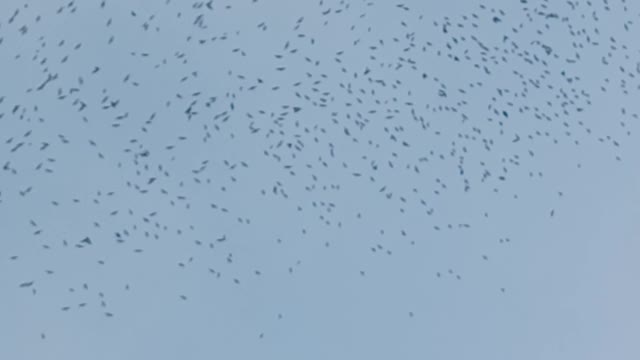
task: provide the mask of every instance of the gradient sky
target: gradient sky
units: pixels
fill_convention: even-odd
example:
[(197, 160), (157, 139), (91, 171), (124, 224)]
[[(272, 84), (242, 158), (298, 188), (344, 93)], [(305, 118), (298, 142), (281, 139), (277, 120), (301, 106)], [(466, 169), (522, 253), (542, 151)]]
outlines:
[[(640, 69), (635, 25), (640, 9), (636, 3), (621, 1), (549, 1), (433, 2), (240, 0), (207, 2), (168, 0), (105, 1), (0, 1), (0, 279), (0, 359), (640, 359), (640, 289), (637, 284), (640, 224), (640, 144), (636, 136)], [(50, 74), (56, 78), (37, 91)], [(92, 244), (76, 246), (87, 236)]]

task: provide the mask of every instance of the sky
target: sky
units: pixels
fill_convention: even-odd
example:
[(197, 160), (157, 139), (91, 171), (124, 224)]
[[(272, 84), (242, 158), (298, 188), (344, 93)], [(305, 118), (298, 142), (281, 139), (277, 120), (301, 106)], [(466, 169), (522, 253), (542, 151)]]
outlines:
[(622, 1), (412, 1), (162, 0), (0, 1), (0, 359), (639, 359), (640, 289), (637, 284), (640, 224), (640, 144), (637, 140), (640, 65), (635, 38), (639, 4)]

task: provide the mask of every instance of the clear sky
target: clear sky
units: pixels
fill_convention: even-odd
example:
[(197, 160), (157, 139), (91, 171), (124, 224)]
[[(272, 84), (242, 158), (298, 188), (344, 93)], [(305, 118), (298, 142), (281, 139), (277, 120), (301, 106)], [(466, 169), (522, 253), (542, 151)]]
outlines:
[(160, 0), (0, 1), (0, 359), (581, 359), (640, 359), (640, 289), (638, 285), (640, 242), (640, 144), (636, 133), (639, 120), (638, 3), (621, 1), (412, 1)]

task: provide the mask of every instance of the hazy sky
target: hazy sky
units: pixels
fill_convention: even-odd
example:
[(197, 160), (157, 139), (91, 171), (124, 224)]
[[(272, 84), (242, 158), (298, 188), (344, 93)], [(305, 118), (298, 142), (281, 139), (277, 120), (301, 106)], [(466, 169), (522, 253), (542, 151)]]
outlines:
[(640, 65), (637, 37), (638, 3), (621, 1), (406, 1), (167, 0), (7, 1), (0, 4), (0, 359), (640, 359), (640, 289), (638, 284), (640, 245), (640, 143), (637, 138)]

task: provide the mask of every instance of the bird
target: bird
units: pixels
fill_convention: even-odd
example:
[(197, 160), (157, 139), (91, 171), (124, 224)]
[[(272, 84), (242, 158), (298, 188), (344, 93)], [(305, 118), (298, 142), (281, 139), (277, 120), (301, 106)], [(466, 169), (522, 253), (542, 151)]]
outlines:
[(24, 282), (19, 285), (19, 287), (23, 288), (27, 288), (32, 286), (34, 283), (34, 281), (30, 281), (28, 282)]

